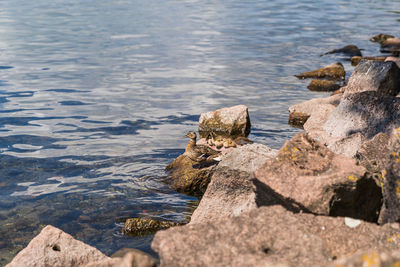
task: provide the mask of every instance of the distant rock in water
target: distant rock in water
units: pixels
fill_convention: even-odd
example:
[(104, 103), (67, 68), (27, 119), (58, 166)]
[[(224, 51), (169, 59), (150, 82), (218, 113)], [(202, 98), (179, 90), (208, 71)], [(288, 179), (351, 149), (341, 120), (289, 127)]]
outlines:
[(399, 54), (400, 52), (400, 38), (389, 38), (381, 43), (381, 47), (380, 51), (383, 53), (388, 53)]
[(336, 62), (329, 65), (312, 71), (306, 72), (301, 73), (294, 76), (300, 79), (313, 78), (319, 78), (333, 80), (344, 80), (345, 78), (345, 70), (343, 66), (340, 62)]
[(350, 57), (357, 56), (362, 56), (361, 51), (357, 46), (353, 45), (348, 45), (344, 47), (339, 49), (335, 49), (327, 52), (321, 55), (322, 56), (330, 54), (334, 54), (339, 53)]
[(341, 86), (341, 85), (333, 81), (327, 80), (317, 79), (313, 79), (310, 83), (307, 88), (312, 91), (319, 91), (326, 92), (330, 92), (338, 90)]
[(378, 34), (370, 38), (369, 40), (372, 42), (382, 43), (383, 42), (390, 38), (394, 38), (394, 36), (392, 35), (384, 34), (380, 33), (382, 34)]
[(357, 66), (360, 62), (362, 60), (381, 61), (385, 61), (387, 57), (385, 56), (376, 56), (366, 57), (358, 56), (354, 56), (351, 58), (351, 62), (352, 66)]

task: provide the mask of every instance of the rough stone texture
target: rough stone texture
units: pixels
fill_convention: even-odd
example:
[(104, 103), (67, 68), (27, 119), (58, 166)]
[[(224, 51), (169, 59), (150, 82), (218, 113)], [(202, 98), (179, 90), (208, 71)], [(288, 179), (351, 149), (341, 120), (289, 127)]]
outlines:
[(315, 107), (303, 127), (306, 132), (310, 133), (310, 137), (311, 136), (317, 140), (318, 140), (320, 135), (323, 130), (322, 127), (326, 122), (329, 116), (336, 107), (335, 105), (329, 104), (322, 104), (315, 106)]
[(327, 105), (325, 104), (336, 106), (340, 103), (341, 95), (337, 94), (339, 95), (334, 95), (329, 97), (312, 99), (289, 107), (289, 124), (297, 126), (303, 126), (304, 124), (307, 120), (315, 111), (320, 105)]
[(124, 226), (122, 230), (124, 234), (132, 236), (144, 236), (150, 234), (152, 234), (161, 229), (166, 229), (173, 226), (180, 225), (181, 224), (176, 222), (170, 221), (161, 221), (149, 218), (128, 218), (125, 222)]
[(392, 251), (380, 249), (372, 249), (366, 251), (362, 250), (355, 253), (349, 256), (342, 257), (342, 258), (335, 261), (331, 266), (338, 267), (363, 267), (367, 266), (372, 267), (395, 267), (400, 265), (400, 251), (398, 250)]
[(268, 160), (264, 166), (256, 172), (256, 178), (268, 188), (275, 193), (274, 197), (299, 208), (304, 211), (318, 214), (336, 216), (346, 216), (376, 222), (378, 218), (378, 213), (381, 206), (381, 190), (367, 173), (365, 168), (357, 165), (355, 160), (335, 154), (323, 145), (303, 133), (299, 133), (294, 137), (285, 143), (277, 158)]
[(383, 133), (379, 133), (370, 140), (363, 143), (357, 153), (356, 157), (363, 166), (366, 167), (369, 172), (374, 173), (379, 173), (379, 176), (381, 176), (381, 171), (385, 169), (388, 162), (389, 156), (391, 152), (388, 146), (389, 140), (389, 135)]
[(251, 126), (250, 119), (247, 106), (242, 105), (238, 105), (232, 107), (219, 109), (213, 112), (202, 113), (199, 120), (199, 133), (202, 138), (206, 137), (209, 132), (213, 132), (218, 135), (235, 137), (240, 136), (246, 137), (249, 135)]
[(270, 193), (266, 192), (261, 193), (254, 183), (254, 172), (266, 163), (265, 162), (269, 159), (276, 156), (278, 151), (271, 149), (266, 146), (259, 144), (251, 144), (235, 149), (223, 156), (199, 205), (193, 213), (190, 223), (201, 223), (231, 216), (236, 216), (244, 212), (268, 203), (272, 203), (274, 199), (268, 197)]
[(312, 71), (306, 72), (296, 75), (295, 76), (300, 79), (313, 78), (321, 78), (333, 80), (344, 80), (345, 78), (345, 70), (343, 66), (340, 62), (336, 62), (329, 65)]
[(309, 90), (314, 91), (331, 92), (337, 90), (341, 87), (341, 85), (336, 83), (336, 82), (328, 80), (317, 79), (313, 79), (307, 87)]
[(359, 61), (364, 60), (381, 61), (385, 61), (387, 57), (385, 56), (380, 56), (364, 57), (358, 56), (354, 56), (351, 58), (351, 62), (352, 66), (356, 66), (361, 62)]
[(365, 222), (361, 222), (359, 226), (352, 228), (345, 225), (344, 218), (337, 218), (321, 216), (315, 216), (311, 214), (294, 214), (277, 205), (252, 210), (235, 217), (227, 218), (203, 224), (192, 224), (171, 228), (164, 231), (160, 231), (156, 234), (151, 247), (160, 254), (161, 266), (277, 266), (277, 264), (289, 264), (293, 266), (323, 266), (328, 264), (330, 259), (347, 255), (360, 249), (380, 248), (390, 250), (398, 248), (400, 241), (397, 236), (400, 229), (399, 224), (389, 224), (382, 226)]
[(18, 253), (7, 267), (36, 266), (60, 267), (69, 266), (84, 266), (90, 262), (106, 260), (108, 257), (95, 248), (75, 239), (70, 235), (55, 227), (48, 225), (41, 232), (41, 233), (31, 240), (27, 247)]
[(387, 62), (371, 61), (365, 60), (367, 61), (361, 61), (355, 68), (353, 73), (349, 79), (348, 83), (345, 89), (345, 94), (350, 94), (363, 92), (368, 91), (374, 91), (382, 95), (389, 95), (393, 96), (397, 95), (400, 91), (400, 70), (394, 62)]
[(339, 49), (335, 49), (325, 53), (321, 55), (321, 56), (329, 54), (334, 54), (339, 53), (350, 57), (357, 56), (362, 56), (361, 50), (356, 46), (354, 45), (348, 45)]
[(109, 258), (105, 260), (90, 263), (84, 266), (86, 267), (157, 267), (157, 260), (148, 254), (138, 250), (134, 249), (129, 249), (129, 252), (125, 253), (122, 257), (117, 257)]
[(181, 155), (170, 164), (165, 169), (169, 172), (172, 183), (172, 188), (181, 193), (197, 196), (202, 196), (204, 193), (210, 181), (211, 177), (215, 170), (215, 165), (207, 167), (197, 168), (198, 163), (192, 160), (185, 155)]

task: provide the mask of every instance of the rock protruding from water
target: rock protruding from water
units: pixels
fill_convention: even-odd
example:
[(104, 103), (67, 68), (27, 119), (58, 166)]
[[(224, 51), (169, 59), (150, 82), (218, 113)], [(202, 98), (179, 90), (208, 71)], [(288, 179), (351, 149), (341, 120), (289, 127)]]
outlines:
[(199, 205), (192, 215), (190, 223), (201, 223), (227, 217), (240, 215), (241, 213), (271, 202), (273, 199), (268, 198), (268, 192), (263, 192), (266, 194), (260, 194), (257, 187), (254, 183), (254, 172), (266, 163), (267, 160), (276, 156), (278, 151), (261, 144), (253, 143), (230, 151), (223, 156)]
[(354, 45), (348, 45), (346, 46), (338, 49), (334, 49), (325, 53), (320, 56), (322, 56), (330, 54), (342, 54), (351, 58), (351, 57), (356, 56), (362, 56), (361, 50), (356, 46)]
[(322, 144), (303, 133), (298, 133), (282, 147), (277, 158), (267, 161), (265, 165), (256, 172), (256, 178), (266, 186), (269, 190), (274, 192), (275, 198), (301, 210), (318, 214), (334, 216), (347, 216), (373, 222), (377, 221), (377, 214), (381, 206), (382, 195), (381, 190), (367, 173), (365, 168), (357, 165), (356, 160), (335, 154)]
[(313, 79), (307, 87), (308, 89), (312, 91), (323, 92), (330, 92), (338, 90), (341, 86), (341, 85), (333, 81), (327, 80), (317, 79)]
[(388, 57), (386, 56), (368, 56), (364, 57), (358, 56), (354, 56), (351, 58), (351, 62), (352, 66), (357, 66), (362, 60), (379, 61), (386, 61), (384, 60)]
[[(152, 249), (159, 253), (162, 266), (321, 266), (328, 265), (333, 259), (342, 257), (361, 249), (374, 249), (378, 247), (382, 249), (393, 250), (398, 249), (397, 235), (400, 228), (399, 224), (389, 224), (381, 226), (372, 223), (360, 222), (354, 227), (347, 226), (343, 217), (337, 218), (300, 213), (296, 214), (276, 205), (251, 210), (236, 217), (232, 217), (201, 224), (191, 224), (157, 232), (152, 244)], [(389, 242), (391, 237), (394, 242)]]
[(198, 130), (201, 137), (205, 138), (211, 131), (218, 135), (227, 136), (234, 138), (241, 136), (246, 137), (249, 135), (251, 128), (251, 124), (248, 109), (245, 105), (239, 105), (231, 107), (219, 109), (215, 111), (211, 112), (202, 113), (199, 120), (199, 126)]
[(130, 218), (126, 220), (122, 231), (123, 231), (124, 234), (132, 236), (143, 236), (155, 233), (157, 231), (162, 229), (166, 229), (174, 226), (181, 225), (181, 224), (176, 222), (170, 221), (162, 221), (149, 218)]
[(306, 72), (296, 75), (295, 76), (300, 79), (313, 78), (325, 79), (334, 80), (344, 80), (345, 78), (345, 70), (343, 66), (340, 62), (336, 62), (329, 65), (312, 71)]
[(379, 50), (383, 53), (388, 53), (397, 54), (397, 56), (400, 52), (400, 38), (398, 37), (394, 38), (389, 38), (384, 41), (380, 43), (381, 45), (381, 49)]
[(394, 36), (393, 35), (385, 34), (381, 34), (383, 33), (379, 34), (378, 34), (374, 36), (369, 39), (372, 43), (373, 42), (381, 43), (387, 40), (387, 39), (394, 38)]

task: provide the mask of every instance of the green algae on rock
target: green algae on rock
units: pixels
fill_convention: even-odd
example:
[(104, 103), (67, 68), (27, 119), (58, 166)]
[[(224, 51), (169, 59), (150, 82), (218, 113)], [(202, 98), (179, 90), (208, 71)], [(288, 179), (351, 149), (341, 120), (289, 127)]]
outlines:
[(159, 230), (168, 228), (179, 225), (183, 224), (171, 221), (161, 221), (149, 218), (130, 218), (126, 220), (122, 231), (123, 231), (124, 234), (132, 236), (142, 236), (152, 234)]

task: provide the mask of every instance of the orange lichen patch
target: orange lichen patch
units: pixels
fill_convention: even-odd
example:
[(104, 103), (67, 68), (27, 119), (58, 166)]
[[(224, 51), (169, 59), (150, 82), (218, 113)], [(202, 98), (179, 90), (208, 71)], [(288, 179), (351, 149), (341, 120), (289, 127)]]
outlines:
[(400, 198), (400, 181), (395, 182), (397, 183), (396, 192), (397, 197)]
[(386, 179), (385, 178), (386, 173), (387, 174), (386, 170), (383, 170), (381, 176), (382, 180)]
[(386, 240), (390, 243), (391, 243), (397, 240), (400, 240), (400, 234), (394, 234)]
[(352, 181), (357, 181), (358, 179), (356, 176), (352, 175), (351, 175), (347, 178)]
[(393, 263), (393, 267), (400, 267), (400, 262), (398, 261), (397, 261)]
[(364, 254), (362, 257), (363, 266), (369, 267), (378, 266), (379, 266), (380, 260), (380, 258), (378, 254), (376, 253), (372, 253), (370, 254)]

